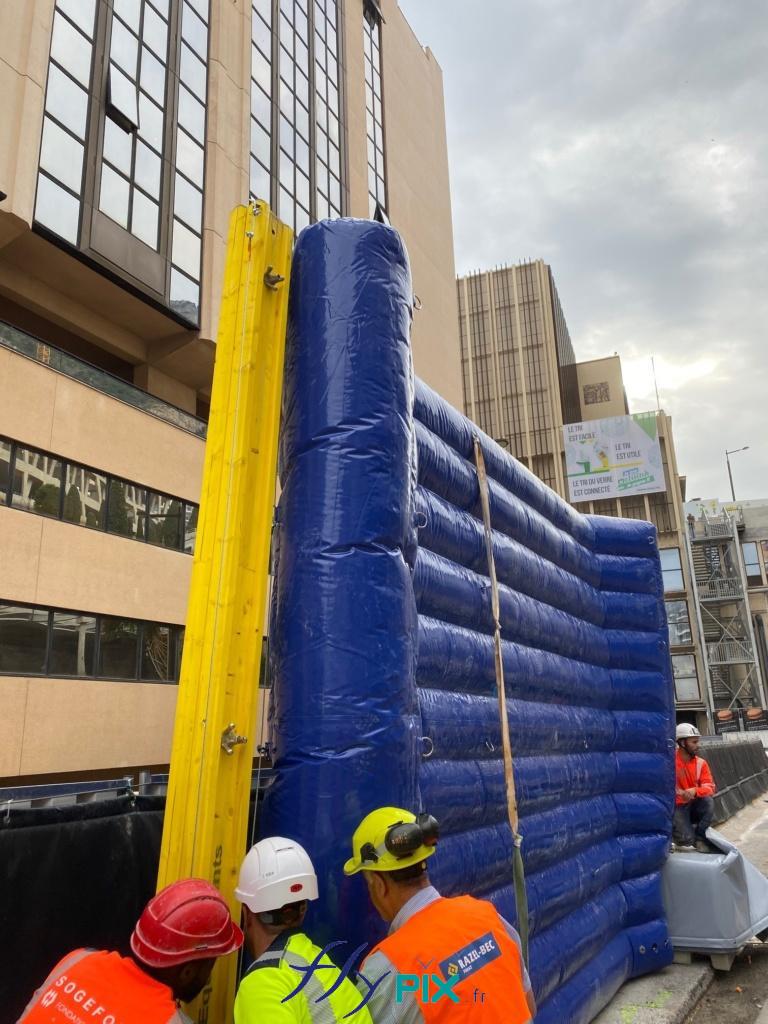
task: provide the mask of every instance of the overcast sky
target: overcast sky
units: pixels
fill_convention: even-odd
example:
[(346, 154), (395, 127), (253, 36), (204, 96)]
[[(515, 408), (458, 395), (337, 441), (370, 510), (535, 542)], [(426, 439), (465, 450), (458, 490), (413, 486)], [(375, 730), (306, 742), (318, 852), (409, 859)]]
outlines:
[(433, 51), (444, 72), (457, 274), (538, 256), (551, 264), (578, 360), (620, 353), (631, 412), (656, 408), (649, 358), (654, 355), (661, 405), (673, 417), (679, 468), (688, 478), (688, 497), (730, 497), (723, 449), (751, 446), (731, 459), (738, 498), (768, 498), (768, 5), (762, 0), (487, 0), (472, 5), (456, 0), (400, 0), (400, 6), (423, 44)]

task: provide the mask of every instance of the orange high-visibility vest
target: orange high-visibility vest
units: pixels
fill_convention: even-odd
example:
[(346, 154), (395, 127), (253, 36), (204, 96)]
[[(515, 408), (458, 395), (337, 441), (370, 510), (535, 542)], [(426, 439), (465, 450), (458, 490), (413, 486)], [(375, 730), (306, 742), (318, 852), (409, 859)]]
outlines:
[(79, 1020), (86, 1024), (183, 1024), (188, 1020), (178, 1009), (170, 988), (150, 977), (130, 959), (121, 957), (118, 953), (80, 949), (69, 954), (58, 963), (37, 991), (19, 1019), (19, 1024), (69, 1024)]
[[(426, 1024), (464, 1024), (468, 1022), (487, 1024), (525, 1024), (531, 1019), (523, 983), (520, 949), (509, 935), (499, 915), (491, 903), (468, 896), (437, 899), (418, 912), (378, 945), (373, 952), (380, 951), (388, 958), (399, 974), (436, 975), (447, 981), (458, 974), (461, 978), (450, 989), (460, 998), (458, 1004), (443, 994), (436, 1002), (424, 1001), (421, 989), (413, 993)], [(427, 998), (438, 988), (426, 982)]]
[(716, 790), (710, 768), (706, 761), (697, 755), (687, 761), (678, 748), (676, 755), (676, 805), (680, 806), (686, 802), (679, 794), (689, 788), (695, 788), (697, 797), (708, 797), (713, 796)]

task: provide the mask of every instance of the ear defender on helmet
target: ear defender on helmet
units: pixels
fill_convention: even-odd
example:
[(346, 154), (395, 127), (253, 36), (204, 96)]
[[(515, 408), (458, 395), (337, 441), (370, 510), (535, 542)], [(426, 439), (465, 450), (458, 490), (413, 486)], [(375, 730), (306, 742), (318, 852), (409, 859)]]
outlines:
[(417, 816), (414, 822), (398, 822), (387, 831), (385, 838), (385, 846), (388, 852), (399, 859), (404, 859), (413, 855), (422, 846), (435, 846), (439, 836), (439, 826), (437, 820), (429, 814), (423, 813)]

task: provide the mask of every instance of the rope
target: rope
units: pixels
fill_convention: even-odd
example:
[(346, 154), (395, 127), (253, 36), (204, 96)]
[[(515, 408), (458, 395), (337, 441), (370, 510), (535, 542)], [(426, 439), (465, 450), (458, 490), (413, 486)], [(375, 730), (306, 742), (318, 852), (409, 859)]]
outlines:
[(501, 730), (508, 817), (513, 840), (513, 875), (518, 923), (524, 962), (528, 966), (528, 949), (529, 929), (527, 895), (521, 850), (522, 838), (518, 830), (519, 819), (513, 768), (513, 761), (509, 731), (501, 641), (499, 594), (493, 550), (488, 481), (483, 453), (478, 435), (474, 435), (473, 439), (485, 538), (486, 554), (491, 585), (492, 611), (494, 626), (494, 655), (499, 714)]

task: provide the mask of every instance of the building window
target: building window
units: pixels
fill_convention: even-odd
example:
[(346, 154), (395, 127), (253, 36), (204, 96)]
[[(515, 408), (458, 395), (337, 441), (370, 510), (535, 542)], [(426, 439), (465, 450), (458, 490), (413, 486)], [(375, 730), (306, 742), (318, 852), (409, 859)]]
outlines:
[(208, 0), (57, 0), (54, 15), (35, 211), (35, 223), (75, 247), (110, 272), (120, 276), (195, 326), (199, 319), (208, 36)]
[(101, 616), (86, 612), (44, 608), (0, 602), (0, 672), (5, 674), (157, 682), (178, 682), (184, 631), (182, 626), (109, 616)]
[(693, 643), (688, 610), (686, 601), (665, 601), (668, 625), (670, 646), (689, 645)]
[(590, 383), (583, 385), (584, 405), (604, 403), (610, 401), (610, 391), (609, 382)]
[(683, 575), (681, 570), (680, 553), (678, 548), (666, 548), (659, 551), (663, 579), (664, 589), (665, 593), (669, 592), (680, 591), (684, 589)]
[(387, 206), (386, 172), (384, 153), (384, 132), (381, 45), (381, 17), (377, 5), (368, 0), (364, 5), (363, 33), (364, 45), (367, 145), (369, 212), (372, 217), (378, 204), (386, 212)]
[(108, 475), (78, 464), (69, 462), (45, 452), (23, 446), (8, 439), (0, 438), (0, 503), (124, 537), (193, 554), (200, 506), (176, 497), (156, 492), (135, 483)]
[(689, 654), (671, 656), (672, 665), (675, 688), (675, 697), (678, 702), (698, 702), (700, 698), (699, 688), (694, 656)]
[(254, 0), (252, 11), (251, 83), (251, 193), (270, 202), (280, 218), (297, 232), (314, 220), (341, 216), (344, 210), (342, 142), (344, 133), (340, 95), (341, 69), (337, 0)]
[(759, 585), (762, 583), (762, 578), (758, 553), (757, 543), (753, 542), (747, 542), (742, 545), (742, 549), (748, 585)]

